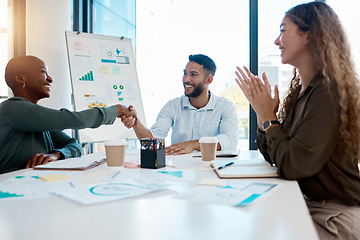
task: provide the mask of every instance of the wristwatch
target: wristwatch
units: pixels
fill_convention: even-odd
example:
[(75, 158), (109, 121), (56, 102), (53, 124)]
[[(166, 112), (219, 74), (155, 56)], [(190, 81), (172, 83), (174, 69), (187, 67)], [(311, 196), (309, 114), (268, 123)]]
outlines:
[(263, 123), (263, 128), (265, 132), (271, 128), (273, 127), (271, 126), (278, 124), (276, 125), (280, 125), (280, 122), (277, 120), (270, 120)]

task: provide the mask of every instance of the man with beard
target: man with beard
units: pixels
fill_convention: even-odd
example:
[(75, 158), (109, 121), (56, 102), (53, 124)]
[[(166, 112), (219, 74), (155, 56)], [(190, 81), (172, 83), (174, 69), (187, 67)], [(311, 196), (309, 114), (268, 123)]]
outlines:
[[(199, 139), (202, 137), (216, 137), (218, 140), (217, 150), (236, 150), (238, 138), (238, 127), (236, 110), (234, 105), (231, 101), (215, 95), (210, 92), (209, 87), (213, 79), (216, 70), (216, 66), (213, 60), (206, 55), (198, 54), (189, 56), (189, 61), (184, 69), (183, 82), (185, 91), (183, 96), (170, 100), (161, 110), (154, 125), (149, 130), (136, 118), (123, 116), (122, 121), (125, 126), (129, 128), (133, 127), (138, 139), (155, 137), (165, 139), (171, 127), (172, 128), (171, 145), (165, 148), (167, 154), (185, 154), (196, 150), (200, 151)], [(130, 105), (129, 110), (135, 112), (134, 108)]]

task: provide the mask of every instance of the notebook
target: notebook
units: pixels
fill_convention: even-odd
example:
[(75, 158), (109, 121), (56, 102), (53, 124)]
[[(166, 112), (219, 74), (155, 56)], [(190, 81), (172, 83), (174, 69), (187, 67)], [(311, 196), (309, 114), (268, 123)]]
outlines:
[[(211, 161), (210, 165), (218, 176), (220, 178), (255, 178), (274, 177), (278, 177), (277, 168), (272, 166), (262, 158), (257, 159), (246, 160), (232, 159), (224, 159)], [(224, 166), (234, 161), (234, 163), (225, 167)]]
[(70, 158), (47, 163), (47, 164), (43, 165), (39, 165), (34, 167), (34, 170), (87, 170), (105, 163), (106, 159), (105, 152), (100, 152), (92, 154), (86, 155), (85, 155), (79, 158)]

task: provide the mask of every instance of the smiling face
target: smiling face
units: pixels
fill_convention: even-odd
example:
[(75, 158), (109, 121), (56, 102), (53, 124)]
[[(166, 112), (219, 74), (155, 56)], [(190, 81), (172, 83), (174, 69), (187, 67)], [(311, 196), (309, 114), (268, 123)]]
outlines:
[(13, 90), (14, 96), (19, 97), (23, 97), (36, 104), (39, 99), (50, 97), (52, 78), (48, 75), (47, 71), (47, 67), (45, 63), (37, 57), (33, 56), (19, 56), (11, 59), (8, 63), (5, 69), (5, 80), (8, 86)]
[(202, 94), (204, 90), (208, 88), (208, 85), (207, 80), (209, 76), (210, 75), (205, 73), (208, 72), (204, 70), (203, 66), (197, 63), (191, 61), (189, 62), (188, 62), (184, 70), (183, 81), (184, 88), (185, 92), (184, 91), (185, 96), (190, 97), (197, 97)]
[(47, 98), (50, 97), (52, 78), (48, 74), (47, 69), (47, 65), (41, 60), (37, 58), (33, 58), (28, 64), (25, 71), (21, 74), (23, 79), (24, 84), (24, 88), (30, 97), (35, 100), (39, 100), (43, 98)]
[(288, 17), (284, 17), (280, 27), (280, 33), (279, 37), (275, 40), (275, 44), (278, 46), (281, 51), (281, 58), (283, 64), (289, 64), (295, 67), (299, 67), (304, 61), (308, 61), (309, 56), (307, 44), (309, 43), (309, 34), (306, 32), (301, 32), (296, 24), (293, 23)]

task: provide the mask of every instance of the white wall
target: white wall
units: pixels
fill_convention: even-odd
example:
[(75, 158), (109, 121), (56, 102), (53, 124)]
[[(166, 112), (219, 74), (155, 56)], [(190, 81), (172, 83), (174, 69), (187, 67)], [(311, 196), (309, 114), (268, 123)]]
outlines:
[(26, 55), (33, 55), (38, 57), (47, 63), (49, 74), (53, 79), (51, 97), (40, 101), (39, 104), (56, 109), (65, 108), (72, 109), (71, 100), (71, 86), (65, 38), (65, 31), (71, 31), (71, 0), (26, 0)]

